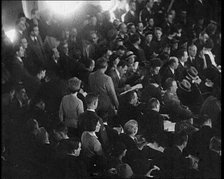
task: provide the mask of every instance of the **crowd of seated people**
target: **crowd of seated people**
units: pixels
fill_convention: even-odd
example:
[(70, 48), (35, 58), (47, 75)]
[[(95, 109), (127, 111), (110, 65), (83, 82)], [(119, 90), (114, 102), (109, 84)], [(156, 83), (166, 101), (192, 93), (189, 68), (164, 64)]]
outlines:
[(45, 19), (40, 17), (38, 9), (32, 9), (32, 19), (27, 19), (23, 13), (19, 14), (15, 24), (16, 28), (16, 39), (12, 44), (2, 29), (2, 127), (2, 147), (1, 153), (3, 178), (153, 178), (221, 178), (221, 42), (221, 25), (217, 16), (218, 12), (214, 10), (219, 4), (214, 0), (212, 5), (207, 0), (184, 1), (146, 0), (130, 0), (128, 12), (118, 8), (114, 11), (115, 19), (112, 23), (108, 12), (100, 10), (87, 15), (82, 24), (63, 25), (53, 16), (48, 15)]

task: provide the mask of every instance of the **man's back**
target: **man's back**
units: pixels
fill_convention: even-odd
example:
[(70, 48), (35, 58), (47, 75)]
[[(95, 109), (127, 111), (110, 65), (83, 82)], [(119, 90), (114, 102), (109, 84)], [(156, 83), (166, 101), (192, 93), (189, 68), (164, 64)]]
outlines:
[(89, 75), (89, 82), (90, 90), (95, 93), (99, 94), (99, 102), (98, 109), (103, 109), (107, 110), (114, 105), (117, 107), (118, 106), (118, 102), (114, 87), (113, 81), (112, 81), (111, 77), (108, 76), (101, 72), (97, 71), (92, 73)]

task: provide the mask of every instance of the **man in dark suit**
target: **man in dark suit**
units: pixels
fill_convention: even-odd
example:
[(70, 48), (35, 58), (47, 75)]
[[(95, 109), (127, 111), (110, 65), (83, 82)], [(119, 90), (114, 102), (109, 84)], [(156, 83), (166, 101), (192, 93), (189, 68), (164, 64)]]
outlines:
[[(174, 135), (174, 145), (171, 147), (166, 148), (164, 151), (164, 160), (163, 164), (164, 164), (162, 171), (163, 170), (164, 178), (184, 178), (188, 176), (189, 174), (190, 169), (193, 158), (191, 157), (186, 158), (183, 153), (183, 150), (186, 146), (188, 142), (188, 137), (186, 133), (185, 132), (181, 132)], [(196, 168), (197, 168), (197, 166), (193, 166)]]
[(126, 74), (127, 70), (127, 63), (124, 61), (120, 61), (117, 66), (118, 67), (110, 71), (109, 76), (112, 78), (115, 90), (117, 94), (118, 95), (124, 91), (128, 90), (130, 87), (129, 85), (125, 85), (126, 78), (125, 80), (124, 75)]
[(26, 31), (27, 33), (26, 28), (25, 22), (19, 19), (17, 19), (16, 24), (16, 30), (14, 44), (19, 44), (22, 37), (26, 37), (27, 36)]
[(14, 48), (15, 53), (15, 57), (13, 59), (11, 63), (11, 69), (12, 81), (15, 83), (17, 83), (24, 80), (25, 79), (32, 79), (33, 77), (27, 70), (24, 66), (24, 64), (22, 59), (24, 56), (24, 50), (22, 46), (23, 45), (16, 45)]
[(166, 88), (165, 83), (166, 79), (171, 78), (175, 79), (175, 72), (178, 67), (179, 63), (178, 59), (175, 57), (170, 57), (169, 62), (168, 60), (167, 65), (166, 67), (164, 64), (163, 69), (160, 70), (161, 79), (161, 83), (163, 88)]
[(146, 137), (147, 141), (151, 141), (153, 137), (161, 138), (160, 139), (163, 144), (165, 141), (165, 137), (163, 121), (163, 116), (159, 113), (160, 109), (160, 102), (155, 98), (151, 98), (148, 102), (147, 106), (147, 110), (145, 111), (143, 119), (144, 119), (144, 136)]
[(187, 120), (191, 118), (192, 117), (192, 113), (189, 109), (189, 108), (183, 105), (179, 99), (176, 92), (178, 87), (177, 88), (177, 84), (175, 80), (171, 78), (169, 78), (166, 80), (166, 84), (167, 90), (164, 95), (163, 97), (164, 105), (165, 103), (164, 107), (170, 116), (170, 119), (173, 121), (177, 122), (181, 120)]
[(29, 35), (27, 39), (28, 43), (27, 54), (28, 58), (33, 60), (34, 64), (38, 67), (42, 67), (46, 65), (46, 56), (42, 40), (39, 34), (39, 27), (36, 25), (31, 25), (30, 27), (30, 31)]
[(198, 132), (193, 133), (193, 135), (189, 138), (189, 142), (186, 148), (186, 151), (189, 153), (202, 159), (204, 156), (205, 158), (206, 153), (209, 149), (210, 139), (215, 135), (215, 131), (212, 127), (212, 123), (211, 118), (210, 118), (206, 115), (199, 117), (201, 127)]
[(177, 56), (179, 60), (179, 64), (177, 69), (176, 70), (176, 78), (174, 78), (178, 81), (182, 81), (182, 80), (184, 77), (184, 73), (186, 73), (186, 68), (188, 67), (184, 64), (187, 62), (188, 56), (187, 50), (183, 49), (182, 49), (178, 51), (178, 55)]
[(48, 60), (46, 65), (47, 71), (51, 71), (52, 72), (58, 77), (62, 77), (63, 73), (60, 59), (60, 55), (57, 49), (58, 48), (53, 48), (51, 54), (50, 58)]
[(111, 77), (107, 76), (105, 73), (108, 67), (107, 60), (103, 58), (99, 58), (96, 63), (96, 65), (97, 71), (94, 72), (89, 75), (89, 82), (90, 90), (95, 93), (99, 94), (99, 101), (98, 110), (104, 111), (108, 112), (108, 110), (112, 112), (114, 109), (118, 109), (119, 104), (114, 87), (113, 81), (112, 81)]
[(153, 16), (154, 14), (153, 10), (152, 10), (154, 3), (154, 1), (152, 0), (147, 0), (146, 3), (145, 7), (140, 11), (139, 16), (140, 21), (142, 21), (145, 27), (146, 26), (148, 25), (149, 18)]
[(129, 24), (127, 23), (133, 22), (131, 23), (137, 24), (138, 18), (137, 14), (136, 13), (136, 2), (134, 0), (130, 0), (129, 4), (129, 8), (130, 10), (125, 14), (124, 19), (124, 23)]

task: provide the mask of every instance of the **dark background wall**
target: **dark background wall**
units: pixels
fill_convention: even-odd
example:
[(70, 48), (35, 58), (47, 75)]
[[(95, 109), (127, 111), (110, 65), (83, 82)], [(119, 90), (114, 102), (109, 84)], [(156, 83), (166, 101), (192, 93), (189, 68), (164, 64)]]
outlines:
[(19, 13), (22, 12), (23, 12), (22, 3), (22, 2), (18, 0), (16, 1), (1, 1), (2, 9), (2, 25), (5, 31), (7, 31), (13, 28), (14, 28), (15, 22)]

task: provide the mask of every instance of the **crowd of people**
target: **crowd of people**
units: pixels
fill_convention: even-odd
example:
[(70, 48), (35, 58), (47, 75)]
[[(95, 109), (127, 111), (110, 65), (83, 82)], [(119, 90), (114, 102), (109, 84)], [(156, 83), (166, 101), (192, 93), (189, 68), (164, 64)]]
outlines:
[[(138, 178), (221, 178), (221, 27), (218, 10), (213, 7), (218, 7), (218, 1), (196, 0), (171, 1), (159, 0), (128, 0), (129, 9), (127, 12), (118, 6), (114, 13), (115, 19), (111, 22), (110, 13), (99, 9), (87, 15), (82, 23), (69, 26), (61, 25), (60, 21), (49, 12), (44, 19), (36, 8), (31, 10), (31, 19), (26, 18), (24, 14), (20, 13), (15, 23), (16, 33), (16, 39), (12, 43), (7, 37), (2, 29), (2, 129), (2, 145), (1, 149), (2, 174), (3, 178)], [(167, 128), (167, 124), (173, 125), (174, 129)]]

